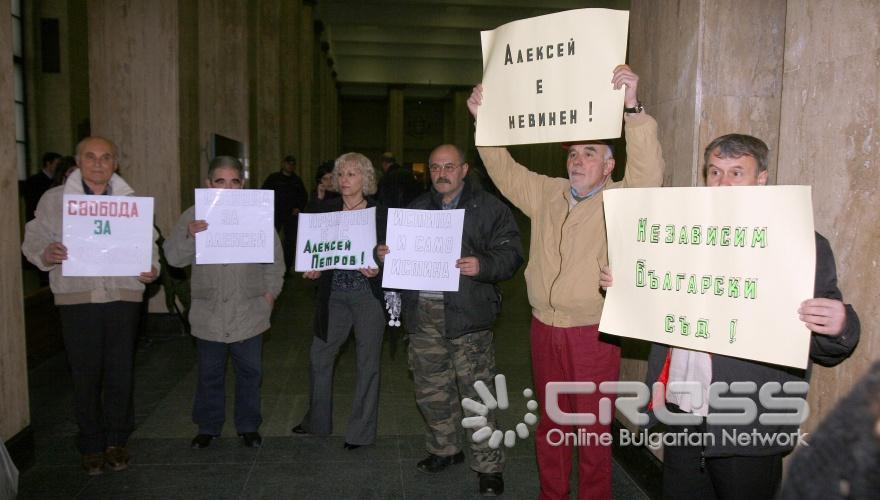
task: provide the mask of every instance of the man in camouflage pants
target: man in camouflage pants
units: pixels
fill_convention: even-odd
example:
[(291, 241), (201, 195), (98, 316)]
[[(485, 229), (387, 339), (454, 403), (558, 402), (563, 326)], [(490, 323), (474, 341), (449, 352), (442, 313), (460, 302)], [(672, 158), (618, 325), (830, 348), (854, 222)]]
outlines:
[[(509, 208), (494, 196), (480, 190), (467, 181), (468, 165), (459, 149), (452, 145), (440, 145), (429, 156), (429, 167), (433, 188), (412, 202), (408, 208), (426, 210), (465, 209), (461, 256), (456, 265), (460, 271), (458, 292), (408, 291), (403, 292), (403, 322), (410, 335), (409, 359), (414, 378), (417, 403), (426, 422), (426, 448), (429, 456), (417, 463), (417, 469), (427, 473), (437, 473), (451, 465), (463, 462), (460, 400), (465, 397), (479, 400), (473, 384), (480, 379), (494, 392), (495, 361), (492, 326), (500, 310), (501, 298), (496, 283), (511, 278), (523, 262), (519, 230)], [(472, 455), (471, 468), (478, 472), (480, 494), (497, 495), (503, 491), (503, 454), (501, 449), (490, 449), (486, 441), (474, 444), (468, 435)], [(383, 245), (378, 250), (380, 261), (393, 248)], [(490, 426), (494, 423), (490, 413)]]

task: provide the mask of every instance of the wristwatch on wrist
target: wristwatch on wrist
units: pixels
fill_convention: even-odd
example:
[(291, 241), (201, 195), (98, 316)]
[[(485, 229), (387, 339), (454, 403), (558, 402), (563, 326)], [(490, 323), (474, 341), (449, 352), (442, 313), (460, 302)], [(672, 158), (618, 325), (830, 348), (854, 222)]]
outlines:
[(626, 113), (630, 114), (634, 114), (643, 112), (644, 108), (644, 107), (641, 102), (637, 100), (636, 106), (632, 107), (624, 107), (623, 111)]

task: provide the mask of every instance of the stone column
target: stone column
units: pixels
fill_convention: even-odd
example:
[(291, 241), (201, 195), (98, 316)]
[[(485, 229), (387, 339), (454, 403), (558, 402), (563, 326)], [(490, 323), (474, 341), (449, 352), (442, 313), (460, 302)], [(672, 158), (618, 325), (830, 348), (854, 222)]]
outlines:
[[(5, 237), (0, 242), (0, 266), (3, 270), (0, 286), (0, 315), (3, 319), (0, 323), (0, 440), (6, 441), (25, 429), (30, 424), (27, 366), (21, 268), (20, 240), (15, 237)], [(13, 65), (12, 24), (9, 20), (0, 23), (0, 157), (5, 158), (0, 164), (0, 173), (5, 182), (0, 183), (0, 230), (7, 235), (19, 235), (19, 199), (16, 179), (18, 178), (16, 157)]]
[(280, 15), (281, 21), (279, 29), (280, 33), (278, 69), (281, 115), (279, 130), (281, 155), (292, 154), (301, 159), (301, 141), (300, 98), (301, 88), (300, 79), (301, 53), (299, 48), (301, 33), (300, 27), (301, 23), (300, 16), (302, 8), (301, 0), (285, 0), (281, 2)]
[(268, 175), (277, 170), (282, 157), (280, 135), (281, 123), (280, 108), (279, 47), (280, 28), (280, 0), (249, 0), (249, 14), (250, 18), (248, 42), (250, 101), (250, 153), (251, 187), (256, 188), (261, 186), (263, 181)]
[(402, 87), (396, 86), (389, 87), (388, 104), (387, 135), (386, 143), (388, 150), (393, 154), (399, 163), (403, 163), (404, 138), (404, 91)]
[(139, 196), (154, 196), (156, 224), (167, 234), (181, 212), (180, 201), (177, 195), (180, 191), (179, 151), (180, 127), (178, 108), (178, 13), (176, 0), (91, 0), (88, 5), (89, 43), (90, 102), (92, 134), (106, 137), (116, 143), (119, 149), (120, 173)]
[(852, 357), (836, 367), (826, 368), (814, 365), (809, 396), (810, 416), (804, 428), (811, 432), (837, 402), (880, 356), (880, 342), (875, 334), (880, 326), (880, 295), (876, 286), (880, 248), (880, 228), (876, 221), (880, 200), (880, 93), (879, 36), (876, 30), (880, 16), (880, 4), (872, 2), (817, 0), (809, 2), (789, 1), (786, 19), (783, 93), (780, 132), (778, 183), (812, 185), (815, 229), (829, 239), (835, 255), (839, 286), (846, 302), (852, 303), (861, 318), (862, 339)]
[(315, 82), (315, 70), (314, 7), (313, 2), (308, 2), (303, 4), (301, 8), (299, 28), (299, 77), (297, 83), (300, 100), (300, 112), (299, 116), (300, 124), (300, 150), (297, 157), (301, 165), (310, 165), (314, 162), (313, 143), (312, 139), (313, 133), (313, 115), (314, 111), (313, 97)]
[(467, 108), (467, 100), (472, 90), (459, 89), (454, 91), (452, 97), (452, 137), (453, 143), (463, 150), (467, 155), (470, 150), (475, 151), (474, 144), (474, 123), (473, 118)]
[[(660, 140), (666, 163), (665, 186), (696, 186), (704, 184), (702, 169), (702, 151), (711, 140), (720, 135), (736, 132), (754, 135), (766, 141), (772, 150), (770, 162), (771, 181), (775, 180), (782, 81), (782, 59), (785, 31), (786, 2), (782, 0), (683, 0), (676, 2), (656, 2), (648, 0), (632, 0), (630, 14), (629, 64), (640, 77), (639, 96), (647, 111), (658, 120)], [(621, 368), (621, 380), (645, 380), (647, 350), (643, 342), (624, 341), (624, 357)]]
[[(766, 141), (773, 152), (777, 151), (782, 77), (782, 55), (785, 27), (785, 0), (685, 0), (678, 2), (654, 2), (647, 0), (633, 0), (631, 7), (629, 55), (631, 68), (640, 76), (639, 95), (648, 112), (657, 118), (667, 167), (664, 186), (694, 186), (703, 184), (701, 165), (703, 148), (715, 137), (734, 132), (754, 135)], [(771, 153), (771, 181), (775, 180), (776, 156)], [(748, 18), (749, 22), (735, 22), (740, 17)]]

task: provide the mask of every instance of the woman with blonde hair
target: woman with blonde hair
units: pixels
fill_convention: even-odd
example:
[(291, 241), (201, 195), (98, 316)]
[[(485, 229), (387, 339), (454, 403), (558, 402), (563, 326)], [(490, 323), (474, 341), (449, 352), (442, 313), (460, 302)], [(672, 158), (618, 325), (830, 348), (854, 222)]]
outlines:
[[(356, 344), (357, 376), (351, 413), (346, 427), (344, 448), (350, 450), (374, 443), (376, 437), (379, 389), (379, 368), (385, 320), (382, 302), (381, 281), (378, 268), (363, 268), (356, 270), (340, 270), (308, 271), (303, 274), (304, 278), (317, 281), (318, 287), (313, 341), (310, 352), (310, 408), (300, 424), (291, 430), (296, 434), (328, 435), (332, 433), (332, 384), (334, 364), (340, 347), (347, 339), (353, 326)], [(372, 196), (376, 191), (375, 171), (369, 159), (358, 153), (346, 153), (336, 159), (332, 173), (334, 188), (341, 195), (311, 206), (311, 212), (324, 212), (362, 210), (375, 206)], [(384, 234), (385, 211), (379, 208), (377, 214), (377, 237)]]

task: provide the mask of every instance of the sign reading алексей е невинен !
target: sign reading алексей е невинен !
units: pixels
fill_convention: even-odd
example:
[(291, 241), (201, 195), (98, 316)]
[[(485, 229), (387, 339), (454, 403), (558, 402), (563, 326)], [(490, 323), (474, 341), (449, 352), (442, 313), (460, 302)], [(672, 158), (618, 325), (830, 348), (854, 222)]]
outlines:
[(376, 209), (373, 207), (368, 209), (309, 214), (299, 213), (295, 261), (295, 272), (315, 271), (330, 269), (344, 269), (349, 270), (378, 267), (373, 258), (373, 252), (376, 246)]
[(65, 194), (63, 198), (63, 212), (62, 221), (63, 229), (62, 242), (67, 248), (69, 258), (62, 263), (62, 276), (135, 276), (151, 270), (153, 238), (153, 216), (154, 198), (148, 197), (79, 195)]
[(456, 266), (456, 261), (461, 257), (464, 214), (465, 209), (439, 210), (389, 209), (386, 242), (390, 252), (385, 257), (382, 286), (388, 288), (433, 291), (458, 291), (459, 287), (460, 270)]
[(206, 220), (209, 228), (195, 235), (196, 253), (196, 264), (270, 263), (275, 262), (274, 247), (274, 190), (243, 189), (195, 189), (195, 220)]
[(813, 297), (815, 273), (815, 240), (810, 187), (804, 186), (633, 188), (608, 190), (603, 192), (609, 256), (614, 285), (608, 288), (600, 325), (600, 331), (674, 346), (805, 369), (809, 353), (810, 333), (796, 312), (802, 301)]
[(614, 68), (625, 61), (629, 11), (602, 9), (578, 9), (511, 22), (491, 31), (482, 31), (483, 79), (483, 99), (478, 111), (475, 141), (477, 146), (492, 146), (615, 138), (621, 134), (624, 89), (614, 90), (611, 82)]

